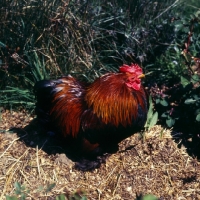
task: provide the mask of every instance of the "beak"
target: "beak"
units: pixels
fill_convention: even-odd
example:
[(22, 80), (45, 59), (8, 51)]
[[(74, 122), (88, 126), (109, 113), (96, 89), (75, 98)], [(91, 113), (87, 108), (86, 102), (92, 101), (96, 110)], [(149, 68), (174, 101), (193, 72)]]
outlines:
[(137, 77), (140, 79), (145, 77), (145, 74), (142, 74)]

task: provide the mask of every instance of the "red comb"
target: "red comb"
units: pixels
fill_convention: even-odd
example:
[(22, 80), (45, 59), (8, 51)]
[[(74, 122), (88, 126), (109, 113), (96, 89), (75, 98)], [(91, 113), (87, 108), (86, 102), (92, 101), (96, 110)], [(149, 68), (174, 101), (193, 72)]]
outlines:
[(142, 73), (142, 69), (139, 65), (135, 63), (134, 65), (133, 63), (130, 65), (125, 65), (127, 64), (122, 65), (119, 69), (120, 72), (126, 72), (139, 74)]

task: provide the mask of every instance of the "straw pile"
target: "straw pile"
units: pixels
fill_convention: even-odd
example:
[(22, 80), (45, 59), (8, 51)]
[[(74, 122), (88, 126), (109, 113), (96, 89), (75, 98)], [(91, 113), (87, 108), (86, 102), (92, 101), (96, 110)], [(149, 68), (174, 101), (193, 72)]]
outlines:
[(134, 199), (139, 195), (152, 193), (161, 199), (200, 199), (200, 163), (188, 155), (184, 147), (179, 149), (173, 140), (171, 134), (171, 130), (164, 129), (160, 126), (153, 127), (150, 131), (146, 132), (143, 139), (138, 133), (120, 143), (118, 152), (109, 156), (106, 160), (106, 162), (92, 172), (85, 172), (77, 171), (74, 167), (74, 162), (69, 159), (62, 150), (64, 148), (52, 143), (51, 139), (48, 138), (45, 133), (42, 134), (38, 132), (39, 126), (33, 121), (33, 117), (24, 111), (14, 112), (3, 110), (1, 115), (0, 130), (7, 130), (11, 127), (15, 127), (22, 128), (26, 126), (30, 128), (21, 129), (20, 133), (1, 132), (0, 137), (0, 199), (5, 199), (6, 195), (16, 195), (16, 191), (14, 185), (17, 182), (25, 187), (21, 189), (26, 196), (26, 199), (53, 199), (60, 194), (68, 195), (78, 191), (79, 193), (84, 192), (88, 199), (100, 199), (98, 200), (119, 199), (125, 200)]

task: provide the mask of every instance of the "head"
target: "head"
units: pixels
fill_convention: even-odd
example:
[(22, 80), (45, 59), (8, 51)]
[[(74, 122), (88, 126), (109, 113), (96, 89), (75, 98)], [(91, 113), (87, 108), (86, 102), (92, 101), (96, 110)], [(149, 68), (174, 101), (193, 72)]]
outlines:
[(145, 75), (142, 72), (142, 71), (141, 67), (137, 64), (131, 64), (130, 66), (125, 64), (119, 68), (119, 71), (123, 73), (126, 73), (127, 77), (126, 84), (129, 88), (132, 88), (136, 90), (139, 90), (141, 85), (141, 77), (142, 79)]

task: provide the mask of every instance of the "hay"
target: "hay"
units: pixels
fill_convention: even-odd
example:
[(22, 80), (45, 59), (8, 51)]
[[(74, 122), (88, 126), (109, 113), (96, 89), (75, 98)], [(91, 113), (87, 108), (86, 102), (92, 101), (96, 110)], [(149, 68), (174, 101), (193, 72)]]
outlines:
[[(133, 199), (140, 194), (153, 194), (162, 199), (200, 199), (200, 163), (188, 155), (184, 147), (179, 149), (171, 136), (171, 130), (164, 129), (160, 126), (154, 126), (151, 130), (146, 132), (142, 139), (138, 133), (120, 143), (118, 152), (108, 157), (105, 164), (102, 164), (100, 168), (90, 172), (82, 172), (74, 169), (74, 162), (67, 158), (64, 153), (48, 153), (34, 145), (30, 138), (25, 139), (31, 133), (37, 137), (37, 127), (32, 126), (31, 131), (29, 132), (25, 129), (20, 136), (15, 133), (0, 133), (0, 199), (5, 199), (5, 195), (15, 195), (14, 183), (18, 182), (30, 190), (27, 194), (27, 199), (54, 199), (59, 194), (71, 194), (76, 191), (85, 191), (86, 195), (89, 199), (106, 199)], [(21, 128), (29, 124), (33, 117), (29, 116), (25, 111), (11, 113), (8, 111), (3, 111), (1, 119), (0, 129), (8, 130), (13, 124)], [(48, 145), (48, 140), (45, 135), (41, 142), (43, 147)], [(52, 150), (57, 147), (50, 146)], [(20, 121), (16, 122), (20, 115)], [(52, 184), (55, 183), (55, 188)]]

